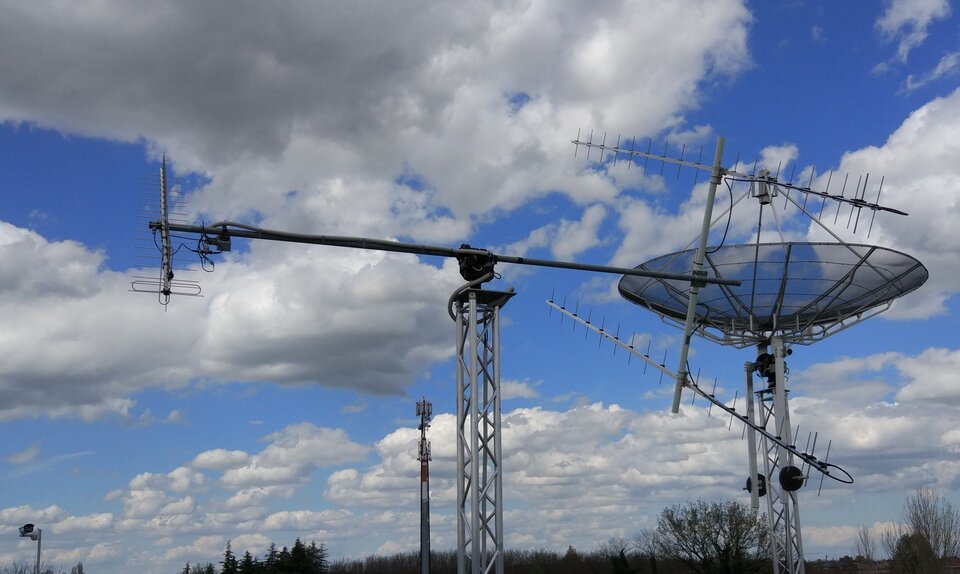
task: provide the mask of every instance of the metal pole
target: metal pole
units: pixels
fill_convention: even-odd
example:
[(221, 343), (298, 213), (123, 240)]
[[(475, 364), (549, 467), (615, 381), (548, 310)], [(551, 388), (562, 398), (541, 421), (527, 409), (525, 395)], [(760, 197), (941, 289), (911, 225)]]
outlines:
[(751, 508), (756, 512), (759, 508), (759, 490), (761, 486), (758, 475), (756, 432), (754, 428), (756, 424), (755, 419), (754, 389), (753, 382), (753, 376), (754, 364), (749, 362), (745, 364), (746, 378), (746, 391), (747, 429), (746, 427), (748, 450), (748, 459), (749, 479), (752, 483), (752, 488), (750, 489), (751, 501)]
[(35, 567), (35, 574), (39, 574), (40, 572), (41, 549), (42, 533), (42, 529), (37, 528), (37, 555)]
[[(771, 553), (774, 574), (805, 574), (796, 488), (800, 486), (794, 483), (798, 469), (793, 466), (793, 451), (783, 446), (793, 444), (788, 407), (788, 392), (786, 388), (786, 367), (784, 359), (786, 352), (782, 339), (774, 337), (770, 340), (775, 372), (766, 374), (770, 378), (768, 388), (760, 392), (761, 427), (773, 427), (777, 441), (764, 436), (764, 466), (767, 483), (767, 500), (768, 522), (770, 529)], [(758, 347), (762, 354), (767, 351), (766, 344)]]
[(481, 573), (481, 541), (484, 536), (480, 523), (480, 470), (482, 454), (480, 450), (478, 426), (478, 402), (479, 398), (478, 385), (478, 365), (479, 355), (478, 351), (477, 316), (477, 293), (472, 289), (469, 293), (469, 331), (468, 335), (469, 347), (467, 354), (469, 358), (469, 421), (470, 425), (468, 446), (471, 453), (470, 476), (470, 496), (471, 504), (470, 529), (472, 536), (470, 549), (471, 555), (471, 568), (474, 573)]
[(694, 279), (691, 283), (691, 288), (682, 342), (679, 364), (676, 375), (676, 381), (672, 409), (672, 413), (678, 413), (681, 399), (682, 391), (688, 375), (687, 370), (687, 362), (691, 338), (693, 333), (698, 298), (700, 287), (707, 285), (703, 280), (706, 276), (703, 266), (717, 187), (721, 181), (722, 169), (721, 164), (725, 139), (721, 136), (717, 141), (714, 162), (708, 189), (708, 193), (698, 247), (695, 257), (692, 275)]
[(497, 508), (495, 515), (496, 545), (495, 572), (504, 573), (503, 511), (502, 506), (503, 497), (502, 476), (502, 446), (501, 435), (502, 425), (501, 421), (502, 403), (500, 380), (500, 305), (494, 307), (493, 340), (494, 364), (494, 384), (495, 388), (494, 409), (494, 457), (496, 466), (495, 493)]
[(166, 229), (170, 232), (201, 234), (216, 238), (222, 237), (227, 238), (233, 237), (370, 250), (456, 258), (471, 256), (489, 257), (492, 262), (545, 267), (655, 278), (667, 280), (688, 281), (695, 280), (699, 283), (738, 286), (740, 281), (703, 275), (696, 277), (674, 273), (660, 272), (636, 268), (627, 268), (503, 255), (472, 247), (453, 248), (361, 237), (301, 234), (278, 230), (264, 229), (232, 221), (222, 221), (207, 225), (193, 225), (158, 222), (149, 223), (151, 230)]
[(464, 360), (466, 340), (465, 319), (462, 305), (457, 303), (456, 328), (458, 359), (458, 365), (456, 378), (457, 386), (457, 399), (456, 403), (457, 419), (457, 556), (457, 572), (463, 574), (467, 572), (467, 565), (465, 549), (468, 540), (467, 531), (468, 525), (466, 519), (466, 501), (468, 485), (466, 481), (465, 466), (470, 462), (466, 447), (466, 410), (470, 406), (463, 403), (466, 389), (465, 373), (466, 367)]
[[(785, 539), (785, 560), (789, 574), (804, 574), (805, 568), (803, 557), (798, 505), (796, 492), (790, 491), (781, 484), (781, 500), (783, 507), (783, 523)], [(776, 385), (774, 399), (775, 419), (778, 433), (786, 444), (793, 444), (792, 429), (789, 414), (785, 359), (786, 351), (781, 337), (774, 337), (770, 340), (775, 361)], [(781, 446), (778, 450), (778, 467), (781, 472), (786, 468), (793, 467), (793, 454)]]

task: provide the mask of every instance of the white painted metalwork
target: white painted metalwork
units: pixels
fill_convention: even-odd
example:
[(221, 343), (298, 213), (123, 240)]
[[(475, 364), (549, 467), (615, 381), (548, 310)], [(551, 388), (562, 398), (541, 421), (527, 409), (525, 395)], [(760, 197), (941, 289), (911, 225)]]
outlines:
[(759, 419), (763, 427), (776, 429), (773, 433), (783, 441), (778, 444), (763, 436), (762, 445), (764, 472), (766, 484), (767, 513), (774, 573), (801, 574), (805, 572), (803, 556), (799, 508), (797, 492), (785, 483), (784, 472), (795, 468), (793, 452), (782, 445), (793, 445), (792, 429), (789, 415), (786, 384), (785, 348), (781, 339), (776, 336), (770, 341), (775, 362), (775, 377), (768, 388), (758, 391), (756, 404), (760, 412)]
[(501, 308), (515, 293), (468, 289), (459, 293), (455, 303), (458, 359), (457, 366), (457, 566), (459, 574), (503, 573), (504, 564), (501, 417), (499, 317)]

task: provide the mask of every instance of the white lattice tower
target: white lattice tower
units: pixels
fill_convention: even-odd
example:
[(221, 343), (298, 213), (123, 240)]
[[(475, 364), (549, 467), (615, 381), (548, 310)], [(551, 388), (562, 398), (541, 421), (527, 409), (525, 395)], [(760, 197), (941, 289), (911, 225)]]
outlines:
[[(774, 574), (801, 574), (805, 572), (804, 566), (800, 520), (796, 484), (790, 485), (791, 481), (800, 480), (795, 476), (791, 476), (790, 471), (795, 469), (792, 452), (761, 436), (765, 481), (767, 505), (767, 513)], [(786, 444), (793, 444), (786, 385), (785, 348), (781, 339), (775, 336), (771, 341), (774, 361), (775, 377), (770, 386), (756, 393), (760, 425), (771, 431)]]
[(502, 493), (502, 470), (499, 318), (500, 309), (514, 293), (469, 289), (461, 294), (456, 303), (456, 318), (458, 361), (457, 376), (457, 479), (458, 507), (457, 512), (458, 574), (503, 573), (504, 557)]

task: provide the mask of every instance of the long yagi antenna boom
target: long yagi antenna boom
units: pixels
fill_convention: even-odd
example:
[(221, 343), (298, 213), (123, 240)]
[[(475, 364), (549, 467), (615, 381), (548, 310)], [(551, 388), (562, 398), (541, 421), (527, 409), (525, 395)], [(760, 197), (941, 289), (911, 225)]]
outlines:
[[(694, 277), (705, 277), (704, 262), (716, 191), (722, 177), (722, 158), (725, 139), (719, 136), (716, 146), (714, 163), (712, 168), (698, 248), (695, 255), (693, 273)], [(677, 372), (672, 408), (672, 413), (678, 413), (682, 391), (687, 375), (686, 369), (691, 340), (695, 326), (696, 312), (700, 288), (707, 285), (700, 281), (692, 281), (689, 297), (679, 361)]]
[(160, 221), (159, 230), (161, 238), (161, 262), (160, 295), (162, 304), (168, 304), (172, 290), (171, 286), (174, 276), (172, 262), (172, 251), (170, 237), (169, 209), (168, 204), (168, 193), (165, 154), (161, 163), (160, 176)]
[[(784, 189), (798, 191), (843, 203), (851, 204), (856, 208), (867, 208), (873, 211), (883, 211), (899, 215), (908, 215), (906, 212), (893, 208), (866, 201), (862, 196), (844, 197), (842, 193), (838, 195), (813, 189), (808, 186), (795, 185), (791, 182), (780, 182), (775, 175), (761, 175), (741, 173), (731, 169), (720, 167), (720, 177), (732, 181), (748, 182), (761, 181)], [(586, 147), (589, 151), (595, 148), (613, 153), (616, 157), (623, 154), (629, 157), (644, 158), (645, 163), (651, 159), (664, 163), (676, 164), (680, 167), (687, 167), (700, 171), (713, 171), (716, 166), (702, 163), (698, 161), (691, 161), (666, 155), (666, 148), (662, 154), (651, 153), (649, 145), (647, 151), (639, 151), (634, 149), (581, 140), (578, 133), (578, 138), (571, 141), (577, 149), (581, 146)]]

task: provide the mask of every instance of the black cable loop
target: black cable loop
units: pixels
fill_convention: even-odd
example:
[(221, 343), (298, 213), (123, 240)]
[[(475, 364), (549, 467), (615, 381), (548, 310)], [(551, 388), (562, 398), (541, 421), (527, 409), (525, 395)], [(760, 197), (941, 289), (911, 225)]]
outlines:
[(705, 252), (705, 254), (713, 254), (720, 250), (725, 243), (732, 219), (733, 203), (733, 199), (732, 186), (728, 180), (724, 179), (724, 182), (728, 188), (730, 199), (730, 206), (728, 212), (728, 217), (723, 236), (719, 244), (713, 249)]
[(472, 281), (468, 282), (455, 290), (451, 295), (448, 300), (447, 306), (448, 314), (452, 320), (456, 321), (456, 313), (454, 312), (455, 300), (464, 292), (479, 285), (488, 281), (497, 275), (495, 271), (491, 271), (486, 274)]

